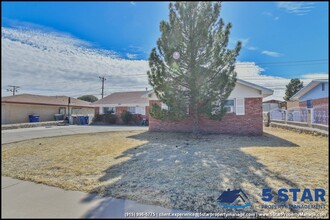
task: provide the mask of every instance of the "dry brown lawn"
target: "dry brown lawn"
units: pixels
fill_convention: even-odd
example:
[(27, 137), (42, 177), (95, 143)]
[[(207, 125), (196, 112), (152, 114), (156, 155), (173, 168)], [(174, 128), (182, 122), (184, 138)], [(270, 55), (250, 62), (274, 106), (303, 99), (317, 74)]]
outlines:
[(328, 185), (328, 172), (327, 174), (329, 163), (328, 159), (329, 145), (326, 137), (322, 137), (312, 136), (308, 134), (300, 134), (281, 129), (267, 128), (264, 130), (268, 133), (294, 143), (300, 147), (279, 147), (275, 148), (270, 146), (268, 147), (256, 147), (242, 148), (242, 151), (253, 156), (261, 163), (274, 173), (285, 176), (292, 181), (299, 183), (300, 188), (313, 188), (316, 186), (324, 186)]
[(108, 184), (107, 182), (98, 181), (98, 178), (102, 176), (102, 172), (109, 167), (123, 162), (129, 159), (128, 155), (121, 157), (122, 153), (129, 149), (133, 149), (138, 146), (148, 142), (130, 138), (127, 136), (136, 135), (142, 132), (117, 132), (67, 136), (37, 139), (19, 142), (3, 145), (2, 154), (2, 174), (6, 176), (10, 176), (15, 178), (37, 182), (72, 190), (92, 191), (95, 187)]
[[(265, 212), (274, 211), (261, 208), (261, 189), (266, 188), (271, 188), (275, 190), (281, 188), (324, 188), (328, 194), (328, 143), (327, 138), (267, 127), (263, 136), (255, 137), (227, 135), (208, 135), (198, 139), (192, 139), (189, 134), (137, 132), (113, 132), (37, 139), (2, 145), (2, 174), (10, 177), (27, 180), (59, 187), (66, 189), (82, 191), (120, 198), (126, 198), (145, 203), (171, 208), (200, 212), (222, 212), (229, 211), (217, 205), (215, 201), (219, 194), (228, 188), (233, 189), (242, 188), (252, 201), (252, 206), (243, 210), (247, 212), (261, 211)], [(307, 212), (315, 212), (328, 214), (328, 200), (325, 209), (319, 210), (307, 210)], [(285, 210), (292, 213), (296, 210)]]

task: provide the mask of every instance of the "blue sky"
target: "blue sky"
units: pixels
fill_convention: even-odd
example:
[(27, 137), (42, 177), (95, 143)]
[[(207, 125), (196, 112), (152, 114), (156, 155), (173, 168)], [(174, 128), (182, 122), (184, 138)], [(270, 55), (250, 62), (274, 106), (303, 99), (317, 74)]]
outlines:
[[(13, 41), (19, 41), (23, 44), (33, 46), (31, 49), (51, 48), (60, 43), (50, 46), (50, 40), (59, 35), (66, 43), (74, 41), (73, 45), (77, 46), (81, 49), (82, 45), (91, 50), (113, 53), (112, 60), (107, 67), (113, 66), (122, 71), (118, 74), (132, 74), (133, 66), (143, 74), (147, 67), (142, 67), (140, 62), (147, 60), (151, 50), (156, 44), (156, 40), (160, 36), (159, 27), (160, 20), (168, 20), (168, 2), (26, 2), (2, 2), (2, 38), (9, 49), (5, 51), (4, 55), (8, 54), (8, 68), (4, 68), (6, 83), (15, 83), (14, 78), (21, 73), (9, 67), (9, 63), (15, 63), (9, 57), (19, 56), (17, 51), (22, 50), (22, 44), (17, 44)], [(256, 69), (260, 71), (246, 78), (251, 80), (256, 74), (272, 77), (290, 78), (299, 77), (308, 80), (316, 76), (323, 76), (328, 73), (328, 13), (328, 2), (312, 2), (254, 2), (224, 2), (221, 14), (225, 22), (233, 23), (230, 46), (231, 48), (238, 39), (242, 41), (244, 46), (237, 60), (241, 62), (255, 62), (252, 68), (246, 66), (245, 70)], [(143, 83), (134, 82), (141, 86), (132, 88), (148, 87), (147, 81)], [(123, 62), (123, 66), (116, 66), (112, 63)], [(261, 78), (258, 82), (265, 82), (267, 78)], [(87, 71), (77, 74), (88, 75)], [(47, 56), (55, 56), (48, 51)], [(14, 43), (17, 48), (15, 56)], [(24, 81), (25, 88), (30, 89)], [(119, 80), (112, 91), (118, 86)], [(41, 71), (47, 71), (46, 66)], [(32, 42), (34, 38), (40, 40)], [(39, 62), (34, 59), (30, 62)], [(60, 42), (58, 37), (55, 42)], [(71, 78), (75, 78), (74, 72)], [(134, 81), (131, 77), (128, 81)], [(127, 65), (131, 67), (126, 70)], [(45, 42), (43, 46), (39, 44)], [(44, 40), (46, 35), (48, 39)]]

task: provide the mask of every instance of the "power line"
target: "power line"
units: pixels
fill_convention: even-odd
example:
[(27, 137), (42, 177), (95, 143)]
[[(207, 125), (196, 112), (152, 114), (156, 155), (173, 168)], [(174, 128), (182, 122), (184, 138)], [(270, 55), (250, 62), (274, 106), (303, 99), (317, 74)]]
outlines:
[[(305, 60), (291, 61), (287, 61), (273, 62), (269, 62), (257, 63), (255, 63), (259, 65), (262, 64), (271, 64), (286, 63), (293, 63), (308, 62), (315, 62), (324, 61), (328, 61), (328, 59), (317, 59), (313, 60)], [(238, 63), (235, 65), (246, 65), (243, 63)]]
[[(298, 66), (313, 65), (319, 65), (328, 64), (328, 62), (324, 62), (325, 61), (321, 62), (309, 63), (304, 63), (298, 64), (300, 63), (283, 64), (275, 64), (261, 65), (267, 67), (273, 67), (271, 68), (276, 67), (291, 66)], [(260, 63), (259, 65), (261, 66)]]

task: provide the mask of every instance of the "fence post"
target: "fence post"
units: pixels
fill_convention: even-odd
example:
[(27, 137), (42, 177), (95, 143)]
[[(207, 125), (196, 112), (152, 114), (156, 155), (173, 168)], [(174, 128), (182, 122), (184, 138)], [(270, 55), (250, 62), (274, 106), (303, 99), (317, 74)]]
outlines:
[(285, 115), (284, 119), (285, 123), (286, 124), (287, 124), (288, 118), (287, 110), (283, 110), (283, 111)]
[(313, 115), (312, 112), (313, 114), (313, 109), (309, 108), (308, 110), (307, 108), (307, 123), (309, 127), (312, 127), (312, 122), (313, 118), (312, 120)]

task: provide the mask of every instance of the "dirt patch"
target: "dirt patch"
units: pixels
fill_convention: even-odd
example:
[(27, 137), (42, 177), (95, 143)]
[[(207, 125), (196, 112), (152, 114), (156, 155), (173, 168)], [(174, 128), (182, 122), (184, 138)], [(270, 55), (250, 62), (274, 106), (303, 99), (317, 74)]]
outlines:
[[(137, 132), (117, 132), (38, 139), (3, 145), (2, 154), (2, 169), (3, 175), (47, 184), (73, 190), (92, 192), (102, 195), (129, 199), (148, 204), (159, 205), (165, 207), (197, 212), (223, 212), (234, 211), (220, 207), (216, 202), (217, 197), (224, 191), (228, 189), (243, 189), (252, 202), (251, 206), (244, 209), (244, 212), (267, 212), (275, 211), (261, 208), (261, 189), (266, 188), (271, 188), (275, 190), (282, 188), (324, 188), (328, 194), (328, 145), (327, 138), (319, 137), (271, 128), (266, 128), (263, 136), (255, 137), (227, 135), (210, 135), (197, 139), (192, 139), (189, 134)], [(328, 203), (323, 210), (306, 210), (311, 212), (328, 213)], [(301, 210), (279, 210), (283, 212), (301, 212)], [(276, 204), (276, 201), (266, 203), (268, 205)]]

